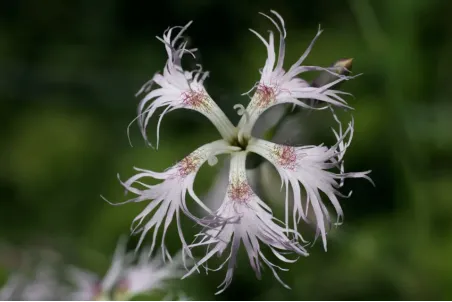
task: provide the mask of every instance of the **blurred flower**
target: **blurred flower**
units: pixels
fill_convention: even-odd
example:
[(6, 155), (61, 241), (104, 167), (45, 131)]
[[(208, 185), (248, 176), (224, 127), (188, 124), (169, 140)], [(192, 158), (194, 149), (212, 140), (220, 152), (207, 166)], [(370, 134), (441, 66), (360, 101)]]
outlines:
[(24, 300), (58, 300), (62, 298), (65, 294), (65, 292), (60, 281), (56, 275), (54, 269), (47, 265), (43, 264), (37, 268), (36, 273), (34, 280), (29, 283), (23, 288), (22, 292), (22, 296)]
[(12, 274), (9, 278), (6, 283), (0, 291), (0, 300), (6, 301), (7, 300), (44, 301), (61, 300), (65, 299), (67, 292), (67, 288), (58, 277), (53, 267), (46, 263), (42, 263), (37, 266), (32, 274), (27, 274), (27, 272), (19, 271)]
[(14, 296), (18, 291), (24, 281), (25, 281), (23, 276), (19, 274), (13, 274), (13, 275), (9, 277), (7, 281), (0, 290), (0, 300), (2, 301), (13, 300)]
[(116, 300), (128, 300), (137, 295), (148, 293), (155, 291), (161, 291), (165, 289), (167, 285), (166, 282), (172, 279), (179, 278), (183, 275), (182, 264), (182, 255), (180, 254), (176, 256), (176, 260), (169, 263), (164, 263), (160, 257), (156, 257), (150, 260), (148, 252), (142, 252), (136, 265), (129, 266), (124, 272), (114, 295)]
[(68, 276), (74, 284), (75, 288), (70, 294), (70, 300), (82, 300), (86, 301), (91, 300), (108, 300), (112, 290), (116, 286), (124, 271), (133, 260), (133, 255), (126, 252), (126, 238), (121, 238), (118, 242), (110, 267), (102, 279), (99, 278), (96, 274), (74, 267), (70, 267), (67, 271)]
[(81, 301), (88, 301), (100, 298), (102, 291), (99, 280), (99, 277), (95, 274), (81, 269), (76, 267), (70, 267), (67, 271), (70, 280), (75, 286), (75, 288), (69, 295), (70, 300)]
[[(159, 128), (166, 113), (181, 108), (198, 111), (209, 119), (217, 128), (223, 139), (201, 146), (175, 165), (163, 172), (157, 172), (135, 168), (139, 172), (121, 184), (130, 192), (137, 196), (120, 204), (145, 201), (151, 201), (132, 223), (132, 234), (142, 233), (137, 249), (149, 231), (153, 232), (150, 254), (154, 252), (159, 228), (163, 223), (163, 233), (160, 246), (164, 260), (172, 258), (165, 245), (166, 232), (175, 215), (179, 234), (183, 246), (182, 253), (193, 259), (191, 250), (198, 246), (207, 246), (207, 253), (185, 276), (190, 275), (215, 254), (220, 255), (231, 245), (231, 252), (221, 267), (228, 262), (228, 270), (220, 292), (226, 289), (232, 280), (238, 250), (243, 241), (252, 267), (259, 277), (262, 261), (269, 267), (281, 283), (275, 269), (281, 269), (267, 259), (261, 251), (260, 244), (268, 246), (276, 257), (283, 262), (295, 262), (283, 255), (290, 253), (297, 255), (308, 255), (303, 246), (304, 240), (297, 230), (296, 224), (305, 213), (299, 204), (301, 199), (299, 181), (309, 190), (308, 197), (316, 213), (318, 229), (326, 241), (326, 233), (323, 221), (330, 219), (318, 195), (320, 190), (326, 193), (341, 216), (333, 181), (338, 178), (342, 182), (345, 177), (366, 177), (364, 173), (344, 173), (342, 159), (351, 139), (346, 144), (341, 130), (336, 137), (338, 141), (332, 149), (303, 147), (299, 148), (274, 144), (253, 138), (251, 134), (256, 121), (265, 111), (279, 104), (286, 104), (319, 110), (334, 107), (350, 108), (341, 96), (346, 93), (331, 88), (342, 81), (352, 79), (348, 76), (336, 73), (336, 69), (301, 65), (309, 53), (320, 34), (320, 30), (304, 53), (287, 71), (283, 69), (286, 33), (282, 16), (271, 10), (276, 20), (264, 14), (276, 27), (279, 33), (279, 49), (275, 50), (274, 35), (271, 31), (268, 41), (251, 29), (267, 48), (267, 58), (258, 83), (251, 89), (254, 93), (247, 108), (239, 104), (233, 106), (242, 117), (237, 126), (233, 125), (205, 90), (204, 81), (208, 75), (199, 64), (197, 70), (187, 71), (182, 68), (181, 59), (186, 54), (194, 55), (195, 49), (187, 49), (187, 42), (182, 40), (182, 35), (191, 22), (183, 27), (169, 28), (160, 39), (164, 44), (169, 58), (162, 73), (158, 73), (137, 92), (145, 94), (138, 107), (138, 122), (145, 141), (149, 142), (146, 131), (148, 124), (158, 107), (164, 108), (157, 122), (157, 148), (159, 143)], [(245, 164), (247, 156), (251, 151), (268, 158), (279, 170), (288, 195), (289, 181), (298, 199), (293, 211), (294, 226), (290, 228), (287, 209), (285, 223), (276, 219), (271, 210), (254, 192), (247, 177)], [(193, 183), (200, 168), (206, 161), (211, 165), (216, 164), (218, 154), (230, 154), (231, 162), (226, 193), (218, 210), (212, 211), (198, 198), (193, 189)], [(187, 245), (179, 219), (181, 212), (204, 228), (194, 243)], [(308, 71), (324, 71), (335, 75), (338, 79), (314, 88), (297, 76)], [(207, 212), (207, 217), (198, 218), (188, 210), (186, 199), (187, 192), (201, 208)], [(325, 107), (313, 108), (305, 102), (312, 99), (322, 101)], [(340, 175), (325, 171), (341, 164)], [(162, 181), (155, 185), (144, 183), (145, 177)], [(351, 122), (347, 133), (352, 133), (353, 126)], [(309, 151), (311, 158), (304, 155)], [(147, 223), (143, 221), (151, 215)], [(305, 167), (312, 168), (305, 171)]]
[(167, 289), (165, 281), (182, 276), (181, 264), (182, 260), (181, 253), (176, 257), (177, 261), (174, 261), (168, 264), (164, 264), (161, 258), (155, 259), (149, 259), (148, 251), (142, 252), (135, 265), (136, 253), (126, 253), (126, 242), (123, 237), (119, 242), (117, 247), (110, 267), (105, 276), (101, 279), (94, 273), (74, 267), (70, 267), (67, 272), (75, 288), (69, 295), (69, 300), (81, 300), (85, 301), (92, 300), (129, 300), (135, 296), (141, 294), (150, 293), (154, 291), (161, 291)]

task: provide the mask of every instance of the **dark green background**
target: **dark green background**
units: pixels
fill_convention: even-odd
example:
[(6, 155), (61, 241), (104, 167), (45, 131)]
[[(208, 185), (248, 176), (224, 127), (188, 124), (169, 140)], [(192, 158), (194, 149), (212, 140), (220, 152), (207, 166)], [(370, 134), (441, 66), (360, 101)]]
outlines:
[[(116, 178), (118, 171), (124, 178), (132, 175), (134, 166), (160, 171), (171, 165), (200, 145), (217, 138), (218, 134), (205, 118), (195, 112), (175, 111), (164, 118), (159, 152), (144, 146), (135, 124), (132, 128), (133, 149), (128, 143), (125, 126), (135, 117), (138, 100), (133, 94), (157, 71), (162, 71), (166, 58), (163, 45), (154, 38), (168, 27), (195, 20), (188, 32), (192, 45), (199, 48), (199, 61), (212, 73), (206, 84), (208, 91), (233, 120), (238, 119), (231, 107), (237, 103), (247, 104), (247, 96), (240, 96), (254, 85), (266, 57), (265, 46), (246, 29), (251, 27), (264, 34), (273, 26), (257, 13), (276, 9), (285, 19), (288, 33), (286, 67), (301, 55), (321, 24), (325, 30), (306, 63), (325, 66), (340, 58), (354, 57), (353, 71), (364, 75), (344, 85), (355, 97), (348, 100), (355, 109), (355, 137), (346, 157), (346, 167), (350, 172), (371, 169), (376, 188), (363, 180), (346, 181), (346, 188), (354, 191), (352, 198), (342, 201), (346, 222), (331, 235), (327, 254), (317, 242), (309, 257), (301, 259), (281, 276), (294, 290), (284, 290), (266, 269), (262, 281), (256, 280), (245, 256), (241, 255), (232, 286), (218, 299), (372, 299), (452, 299), (452, 159), (452, 102), (451, 98), (452, 2), (444, 0), (320, 1), (219, 1), (197, 0), (149, 1), (103, 0), (91, 1), (25, 0), (0, 2), (0, 116), (2, 137), (0, 141), (0, 234), (1, 238), (0, 261), (4, 277), (20, 265), (19, 250), (56, 250), (64, 260), (102, 274), (107, 268), (118, 237), (128, 231), (129, 225), (145, 204), (112, 207), (99, 198), (101, 193), (114, 202), (124, 200), (123, 191)], [(190, 278), (178, 284), (194, 299), (211, 299), (226, 271)], [(306, 131), (314, 134), (314, 141), (331, 143), (329, 128), (335, 123), (324, 115), (307, 115)], [(207, 192), (215, 168), (205, 167), (195, 185), (200, 194)], [(169, 247), (175, 252), (179, 246), (176, 229), (172, 227), (168, 239)], [(195, 232), (191, 222), (185, 221), (187, 238)], [(149, 132), (154, 140), (154, 123)], [(135, 237), (130, 243), (131, 248), (137, 243)]]

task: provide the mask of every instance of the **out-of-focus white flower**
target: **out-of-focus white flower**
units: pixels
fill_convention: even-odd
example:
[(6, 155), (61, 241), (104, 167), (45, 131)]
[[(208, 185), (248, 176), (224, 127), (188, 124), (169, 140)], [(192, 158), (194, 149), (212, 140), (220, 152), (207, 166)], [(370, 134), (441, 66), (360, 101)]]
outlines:
[(102, 279), (97, 274), (74, 267), (70, 267), (67, 271), (68, 276), (71, 282), (75, 286), (68, 296), (68, 300), (81, 301), (91, 301), (95, 300), (99, 301), (112, 300), (128, 300), (139, 294), (150, 293), (155, 290), (163, 290), (167, 289), (167, 281), (171, 279), (182, 277), (182, 255), (181, 253), (175, 257), (175, 261), (168, 263), (163, 263), (162, 258), (149, 259), (149, 255), (148, 251), (142, 252), (138, 260), (136, 259), (137, 253), (126, 253), (126, 242), (123, 237), (119, 242), (117, 247), (109, 269)]
[(70, 279), (74, 284), (75, 288), (69, 295), (71, 300), (81, 300), (85, 301), (92, 300), (109, 300), (111, 292), (121, 278), (124, 272), (133, 260), (133, 254), (127, 253), (126, 248), (126, 242), (125, 238), (121, 238), (118, 243), (110, 267), (102, 279), (94, 273), (74, 267), (68, 268), (67, 272)]
[(6, 283), (0, 291), (0, 300), (7, 301), (5, 300), (44, 301), (48, 301), (65, 299), (67, 293), (67, 289), (63, 282), (58, 277), (54, 269), (46, 263), (42, 263), (32, 272), (27, 274), (27, 272), (23, 271), (16, 272), (11, 275)]
[(115, 252), (113, 256), (112, 262), (107, 272), (104, 276), (100, 284), (102, 292), (110, 292), (115, 285), (121, 277), (124, 269), (132, 262), (134, 258), (133, 254), (127, 252), (126, 245), (127, 241), (125, 237), (122, 237), (118, 242)]
[[(322, 101), (325, 106), (317, 109), (335, 107), (350, 108), (341, 96), (346, 93), (331, 89), (334, 85), (351, 77), (337, 74), (329, 68), (301, 65), (311, 50), (321, 31), (316, 36), (302, 56), (287, 71), (283, 69), (286, 33), (283, 18), (273, 11), (276, 21), (263, 13), (276, 27), (279, 32), (279, 50), (275, 51), (274, 35), (271, 31), (268, 41), (253, 31), (265, 44), (268, 56), (259, 81), (253, 88), (255, 92), (247, 108), (242, 105), (234, 105), (242, 117), (236, 128), (207, 93), (204, 84), (207, 74), (199, 65), (197, 70), (186, 71), (182, 68), (181, 61), (185, 53), (194, 56), (195, 49), (187, 49), (187, 43), (182, 40), (182, 35), (191, 22), (183, 27), (175, 27), (168, 29), (160, 40), (164, 43), (168, 58), (163, 72), (155, 75), (138, 93), (146, 93), (138, 107), (137, 119), (144, 139), (149, 142), (146, 131), (149, 122), (159, 107), (163, 108), (157, 123), (157, 148), (159, 141), (159, 130), (163, 117), (170, 111), (181, 108), (198, 111), (209, 119), (217, 128), (222, 139), (202, 146), (162, 173), (137, 168), (138, 173), (122, 183), (128, 192), (133, 193), (135, 197), (119, 204), (148, 201), (148, 205), (132, 222), (132, 233), (142, 233), (138, 246), (142, 243), (147, 233), (152, 232), (151, 254), (155, 248), (159, 229), (163, 224), (163, 232), (160, 244), (164, 260), (172, 258), (164, 243), (167, 229), (176, 215), (176, 222), (184, 253), (193, 258), (191, 251), (195, 246), (207, 246), (207, 253), (186, 276), (190, 275), (216, 253), (220, 254), (230, 246), (231, 250), (224, 264), (228, 262), (228, 270), (220, 292), (224, 290), (231, 282), (238, 250), (242, 242), (248, 254), (251, 265), (259, 276), (262, 261), (268, 266), (279, 281), (276, 269), (281, 269), (269, 261), (261, 252), (260, 244), (268, 246), (277, 258), (285, 262), (294, 262), (282, 254), (308, 255), (303, 246), (304, 241), (296, 227), (300, 217), (306, 217), (300, 205), (301, 196), (298, 181), (309, 190), (308, 198), (316, 213), (318, 228), (325, 241), (326, 235), (323, 216), (327, 213), (318, 195), (320, 190), (327, 193), (336, 209), (340, 209), (336, 196), (338, 192), (332, 189), (334, 180), (349, 177), (366, 177), (364, 173), (346, 174), (341, 166), (339, 175), (326, 170), (343, 163), (342, 159), (349, 143), (344, 143), (344, 135), (341, 131), (336, 137), (338, 142), (333, 148), (318, 147), (314, 149), (275, 145), (252, 137), (252, 130), (258, 118), (268, 109), (279, 104), (288, 104), (309, 108), (305, 101), (312, 100)], [(287, 191), (289, 182), (297, 196), (293, 216), (294, 225), (290, 227), (287, 209), (285, 223), (276, 219), (269, 208), (252, 190), (246, 175), (245, 163), (248, 152), (261, 154), (282, 170), (281, 175)], [(212, 211), (198, 198), (193, 189), (193, 183), (200, 168), (206, 161), (212, 165), (216, 163), (218, 154), (231, 154), (231, 164), (226, 195), (216, 197), (223, 201), (218, 210)], [(339, 79), (319, 87), (311, 87), (297, 76), (306, 71), (324, 71), (333, 73)], [(181, 213), (205, 228), (197, 237), (197, 242), (188, 245), (183, 235), (180, 220)], [(187, 192), (197, 204), (207, 212), (207, 218), (198, 218), (189, 211), (186, 200)], [(149, 184), (144, 181), (149, 178), (160, 180), (158, 184)], [(309, 160), (305, 160), (307, 150), (311, 150)], [(353, 127), (351, 123), (347, 133), (352, 133)], [(287, 160), (286, 149), (290, 151)], [(288, 163), (293, 157), (295, 163)], [(276, 152), (276, 158), (270, 157)]]
[(205, 231), (198, 235), (199, 241), (190, 245), (189, 249), (198, 246), (208, 246), (209, 251), (185, 276), (192, 274), (197, 268), (216, 254), (221, 255), (230, 245), (230, 254), (220, 268), (228, 261), (228, 268), (225, 280), (221, 285), (222, 289), (216, 293), (222, 293), (231, 283), (236, 263), (237, 253), (242, 242), (245, 247), (251, 266), (260, 278), (262, 261), (272, 270), (276, 278), (286, 287), (277, 274), (276, 269), (282, 269), (269, 261), (261, 251), (260, 244), (268, 246), (277, 258), (287, 263), (294, 262), (281, 255), (290, 252), (305, 256), (309, 255), (303, 247), (299, 244), (298, 240), (304, 241), (300, 234), (294, 231), (288, 231), (296, 240), (292, 240), (287, 237), (285, 228), (280, 226), (274, 217), (270, 209), (253, 191), (247, 181), (245, 163), (247, 151), (232, 154), (228, 189), (222, 205), (213, 218), (211, 225)]
[(23, 250), (17, 247), (12, 246), (6, 247), (12, 251), (11, 258), (12, 261), (7, 265), (14, 269), (9, 276), (6, 282), (0, 290), (0, 300), (39, 300), (43, 301), (52, 300), (62, 300), (66, 299), (68, 290), (67, 286), (61, 278), (59, 268), (60, 264), (60, 254), (53, 249), (33, 246), (29, 246)]
[(58, 279), (53, 268), (45, 265), (41, 265), (36, 271), (35, 277), (33, 281), (27, 284), (23, 290), (22, 294), (23, 300), (55, 300), (61, 298), (61, 293), (60, 295), (61, 287), (61, 283)]
[(2, 301), (13, 300), (15, 293), (16, 295), (19, 290), (20, 292), (20, 287), (26, 282), (25, 277), (20, 274), (16, 273), (9, 277), (7, 281), (0, 290), (0, 300)]
[(116, 291), (117, 300), (128, 300), (134, 296), (147, 293), (154, 291), (161, 291), (167, 289), (167, 282), (173, 279), (180, 278), (183, 274), (182, 257), (181, 253), (174, 258), (176, 260), (165, 264), (159, 256), (149, 260), (149, 255), (147, 251), (141, 253), (137, 264), (129, 266), (124, 272), (120, 282)]
[(69, 296), (69, 300), (78, 301), (89, 301), (100, 298), (102, 291), (99, 278), (96, 274), (86, 271), (76, 267), (69, 267), (67, 271), (70, 280), (75, 286), (74, 290), (70, 292)]

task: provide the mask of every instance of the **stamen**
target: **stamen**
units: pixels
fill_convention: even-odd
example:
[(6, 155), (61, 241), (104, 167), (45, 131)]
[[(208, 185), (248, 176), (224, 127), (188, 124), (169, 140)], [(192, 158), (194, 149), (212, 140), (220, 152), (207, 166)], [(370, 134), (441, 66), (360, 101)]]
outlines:
[(275, 88), (264, 84), (259, 84), (256, 91), (257, 95), (257, 106), (263, 108), (267, 108), (270, 104), (276, 100), (276, 95), (277, 93)]
[(242, 104), (235, 104), (233, 107), (233, 109), (237, 110), (237, 114), (240, 116), (244, 116), (246, 121), (250, 120), (249, 119), (249, 114), (246, 109)]
[[(240, 116), (243, 116), (244, 118), (245, 123), (248, 123), (249, 119), (250, 121), (250, 116), (248, 112), (245, 107), (241, 104), (235, 104), (233, 107), (233, 109), (237, 110), (237, 114)], [(244, 128), (243, 127), (239, 127), (239, 130), (237, 135), (240, 143), (243, 143), (245, 140)]]

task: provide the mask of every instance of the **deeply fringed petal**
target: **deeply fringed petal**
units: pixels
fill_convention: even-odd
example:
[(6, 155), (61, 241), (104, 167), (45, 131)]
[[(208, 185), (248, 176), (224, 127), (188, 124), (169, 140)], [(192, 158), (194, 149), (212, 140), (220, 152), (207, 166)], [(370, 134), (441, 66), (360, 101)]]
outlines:
[[(183, 247), (187, 246), (180, 224), (180, 211), (187, 216), (196, 222), (201, 223), (199, 219), (188, 210), (186, 199), (187, 192), (197, 204), (209, 213), (211, 212), (198, 197), (193, 190), (193, 185), (196, 175), (200, 168), (205, 162), (219, 154), (231, 152), (239, 148), (230, 146), (224, 140), (219, 140), (200, 147), (172, 167), (163, 172), (157, 172), (135, 168), (139, 173), (130, 178), (122, 184), (127, 191), (138, 196), (119, 204), (134, 202), (149, 201), (149, 204), (145, 208), (134, 220), (131, 227), (133, 234), (142, 233), (136, 249), (139, 248), (146, 236), (148, 232), (152, 230), (152, 241), (150, 253), (154, 250), (157, 240), (157, 235), (160, 228), (163, 224), (163, 232), (161, 244), (162, 253), (164, 258), (171, 259), (164, 242), (167, 230), (175, 216), (177, 223), (179, 234)], [(163, 181), (155, 185), (150, 185), (145, 183), (146, 178), (151, 178)]]
[[(283, 285), (287, 287), (281, 280), (276, 271), (279, 267), (270, 262), (260, 249), (260, 244), (268, 246), (276, 257), (283, 262), (290, 263), (296, 261), (287, 258), (282, 255), (288, 252), (304, 256), (309, 255), (299, 241), (304, 241), (300, 234), (283, 226), (274, 218), (270, 208), (254, 193), (247, 181), (245, 164), (246, 152), (237, 152), (232, 154), (228, 188), (227, 193), (221, 206), (212, 218), (210, 224), (204, 231), (197, 235), (197, 240), (187, 247), (192, 248), (200, 246), (207, 246), (207, 254), (201, 259), (196, 264), (184, 277), (190, 275), (202, 265), (208, 270), (207, 261), (216, 254), (221, 255), (229, 248), (230, 250), (225, 262), (216, 270), (220, 269), (227, 264), (226, 276), (217, 294), (221, 293), (229, 286), (232, 281), (238, 251), (242, 242), (245, 247), (251, 266), (259, 278), (261, 271), (261, 267), (264, 262)], [(287, 238), (287, 231), (292, 235), (293, 239)]]
[[(339, 82), (350, 79), (352, 77), (336, 74), (333, 69), (314, 66), (303, 66), (301, 65), (310, 52), (315, 42), (320, 35), (322, 31), (319, 29), (316, 35), (306, 50), (296, 62), (286, 72), (283, 68), (285, 53), (285, 41), (286, 33), (282, 17), (274, 11), (270, 12), (276, 17), (276, 21), (268, 15), (262, 14), (272, 22), (276, 27), (279, 33), (279, 48), (276, 52), (274, 33), (270, 31), (268, 41), (255, 31), (251, 30), (264, 44), (267, 50), (267, 58), (264, 66), (261, 72), (261, 78), (254, 88), (255, 92), (247, 108), (247, 114), (243, 116), (239, 124), (240, 131), (239, 135), (245, 138), (249, 138), (253, 126), (261, 114), (269, 108), (279, 104), (289, 103), (306, 108), (315, 109), (324, 109), (328, 106), (317, 108), (312, 107), (304, 102), (309, 99), (319, 100), (329, 104), (345, 108), (350, 108), (342, 97), (343, 91), (329, 89)], [(312, 87), (305, 81), (296, 77), (307, 71), (326, 71), (336, 75), (338, 79), (332, 83), (318, 87)]]
[[(307, 210), (311, 207), (315, 214), (317, 231), (321, 235), (325, 250), (327, 245), (326, 237), (327, 229), (331, 222), (330, 216), (321, 196), (321, 193), (325, 194), (335, 209), (337, 217), (336, 225), (343, 219), (343, 212), (337, 197), (345, 196), (337, 189), (343, 186), (345, 178), (365, 178), (372, 182), (368, 175), (371, 171), (347, 173), (344, 170), (344, 155), (351, 142), (353, 134), (353, 121), (348, 124), (347, 130), (343, 134), (341, 125), (335, 116), (340, 126), (338, 132), (333, 131), (337, 140), (336, 144), (329, 148), (325, 146), (309, 146), (297, 147), (281, 145), (258, 139), (252, 139), (249, 144), (248, 150), (256, 153), (265, 158), (273, 164), (278, 172), (286, 189), (290, 186), (293, 192), (294, 202), (292, 216), (289, 212), (288, 199), (289, 192), (286, 190), (286, 224), (289, 224), (289, 216), (293, 217), (293, 225), (295, 230), (300, 219), (307, 220)], [(306, 206), (303, 210), (301, 192), (302, 187), (306, 194)], [(339, 172), (332, 172), (335, 167)]]
[[(189, 54), (193, 56), (196, 49), (186, 49), (187, 42), (183, 41), (182, 35), (191, 23), (183, 27), (174, 27), (167, 30), (164, 34), (162, 38), (157, 38), (164, 43), (168, 58), (166, 65), (162, 73), (158, 73), (138, 91), (137, 95), (144, 93), (145, 95), (139, 104), (138, 109), (138, 117), (133, 121), (138, 120), (143, 137), (148, 142), (146, 129), (150, 120), (158, 108), (165, 108), (159, 118), (157, 128), (157, 148), (159, 141), (159, 130), (161, 122), (165, 114), (176, 109), (183, 108), (197, 111), (206, 116), (217, 128), (224, 139), (231, 140), (235, 133), (235, 128), (219, 107), (210, 97), (204, 87), (204, 81), (208, 75), (208, 72), (203, 72), (201, 65), (198, 65), (198, 69), (191, 71), (186, 71), (182, 68), (181, 61), (185, 54)], [(155, 83), (158, 87), (153, 89)]]

